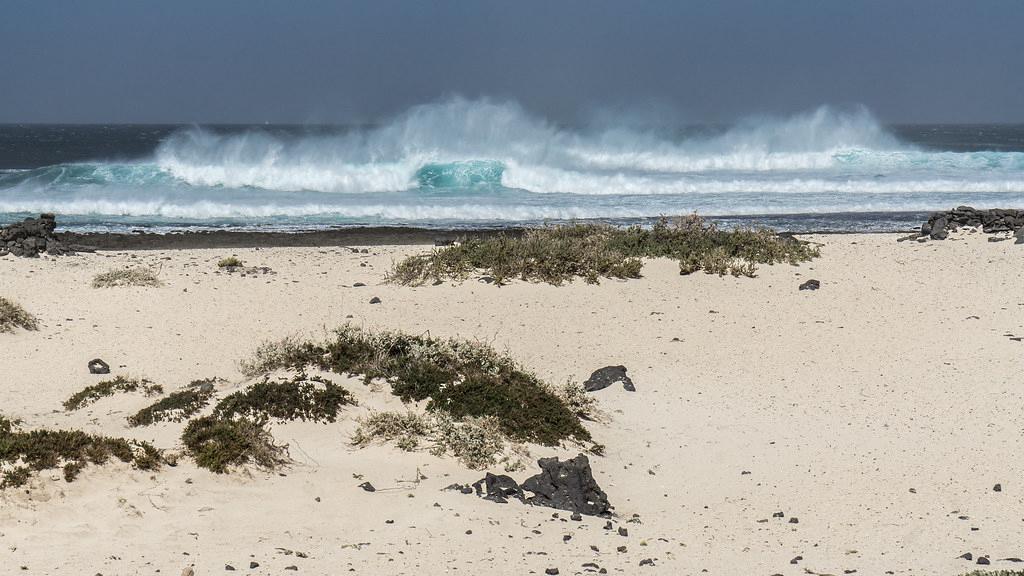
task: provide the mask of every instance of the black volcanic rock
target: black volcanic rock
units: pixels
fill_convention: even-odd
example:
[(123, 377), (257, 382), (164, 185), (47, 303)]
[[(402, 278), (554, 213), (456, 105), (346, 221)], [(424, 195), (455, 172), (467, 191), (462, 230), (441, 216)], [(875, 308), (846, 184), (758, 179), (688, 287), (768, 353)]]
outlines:
[(625, 390), (630, 391), (636, 391), (632, 381), (626, 374), (627, 370), (624, 366), (619, 365), (617, 366), (608, 366), (595, 371), (591, 375), (583, 384), (586, 391), (590, 392), (594, 392), (608, 387), (615, 383), (622, 382)]
[(1000, 209), (980, 210), (966, 206), (960, 206), (951, 211), (932, 213), (927, 222), (922, 225), (920, 233), (922, 238), (926, 236), (934, 240), (941, 240), (947, 238), (949, 232), (957, 230), (962, 227), (982, 228), (984, 233), (1014, 232), (1018, 244), (1024, 244), (1024, 211), (1019, 209)]
[[(574, 458), (562, 461), (557, 458), (544, 458), (537, 460), (542, 472), (527, 479), (520, 485), (511, 477), (504, 475), (496, 475), (489, 473), (472, 485), (476, 494), (484, 499), (499, 503), (507, 503), (509, 499), (514, 498), (528, 504), (549, 507), (572, 512), (574, 520), (580, 514), (595, 515), (607, 515), (612, 508), (605, 494), (597, 484), (593, 477), (587, 457), (581, 454)], [(448, 487), (467, 493), (469, 489), (456, 484)], [(534, 496), (526, 497), (524, 492), (532, 492)]]
[(0, 256), (4, 256), (9, 253), (19, 257), (35, 257), (44, 252), (54, 255), (70, 254), (74, 252), (76, 247), (65, 244), (54, 235), (56, 225), (55, 216), (51, 214), (43, 214), (38, 218), (27, 218), (23, 221), (0, 228)]

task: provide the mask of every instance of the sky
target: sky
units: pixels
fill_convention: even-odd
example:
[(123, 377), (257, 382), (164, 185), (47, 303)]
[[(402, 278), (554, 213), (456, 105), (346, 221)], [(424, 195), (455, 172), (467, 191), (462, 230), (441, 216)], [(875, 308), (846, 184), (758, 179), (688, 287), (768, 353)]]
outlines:
[(620, 115), (668, 124), (721, 123), (755, 115), (784, 115), (824, 105), (863, 104), (885, 122), (1024, 122), (1024, 0), (866, 0), (686, 1), (526, 0), (490, 1), (150, 0), (0, 0), (0, 123), (357, 123), (379, 121), (411, 106), (455, 95), (517, 101), (529, 111), (558, 123), (577, 124)]

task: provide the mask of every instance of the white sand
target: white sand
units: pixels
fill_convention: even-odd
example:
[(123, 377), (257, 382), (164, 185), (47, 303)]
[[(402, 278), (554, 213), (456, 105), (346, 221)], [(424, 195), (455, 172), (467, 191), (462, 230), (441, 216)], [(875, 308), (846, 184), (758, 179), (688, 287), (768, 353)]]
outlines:
[[(640, 280), (552, 286), (520, 283), (499, 287), (478, 282), (411, 289), (382, 283), (392, 261), (420, 248), (381, 247), (366, 255), (338, 249), (201, 250), (104, 254), (37, 260), (0, 258), (0, 293), (41, 317), (41, 331), (0, 334), (0, 411), (33, 427), (67, 427), (150, 440), (162, 448), (175, 448), (182, 424), (128, 429), (124, 417), (152, 401), (140, 395), (119, 395), (70, 414), (60, 410), (64, 398), (101, 378), (87, 374), (86, 363), (95, 356), (109, 361), (115, 373), (149, 377), (172, 391), (199, 377), (227, 377), (223, 392), (243, 385), (237, 364), (262, 340), (293, 334), (318, 335), (343, 323), (477, 339), (509, 352), (546, 380), (584, 379), (599, 366), (625, 364), (639, 391), (610, 388), (596, 394), (611, 421), (588, 425), (608, 455), (591, 458), (596, 478), (608, 494), (629, 537), (603, 531), (604, 519), (552, 519), (553, 509), (497, 504), (440, 489), (483, 476), (451, 460), (379, 446), (357, 451), (348, 445), (355, 419), (366, 407), (346, 409), (340, 423), (273, 425), (274, 436), (290, 445), (295, 464), (280, 475), (259, 470), (215, 476), (184, 459), (178, 466), (147, 474), (119, 464), (88, 468), (70, 485), (54, 470), (21, 489), (0, 493), (0, 574), (177, 574), (190, 565), (198, 575), (224, 573), (226, 563), (247, 574), (280, 574), (292, 564), (307, 574), (527, 574), (558, 566), (562, 575), (581, 573), (591, 561), (613, 573), (756, 575), (783, 574), (962, 574), (976, 566), (956, 557), (965, 552), (990, 555), (995, 569), (1021, 566), (997, 559), (1024, 555), (1024, 344), (1006, 335), (1024, 336), (1024, 247), (987, 241), (980, 234), (943, 242), (897, 243), (894, 235), (836, 235), (810, 238), (823, 243), (823, 257), (809, 265), (762, 267), (756, 279), (679, 274), (673, 261), (649, 261)], [(160, 267), (165, 288), (92, 289), (89, 282), (96, 273), (131, 262)], [(215, 261), (233, 252), (251, 265), (269, 265), (278, 275), (246, 278), (215, 273)], [(817, 292), (796, 290), (807, 277), (822, 281)], [(370, 494), (356, 487), (364, 478), (383, 490)], [(535, 457), (577, 452), (533, 448)], [(361, 383), (336, 379), (365, 398)], [(411, 484), (418, 468), (428, 479)]]

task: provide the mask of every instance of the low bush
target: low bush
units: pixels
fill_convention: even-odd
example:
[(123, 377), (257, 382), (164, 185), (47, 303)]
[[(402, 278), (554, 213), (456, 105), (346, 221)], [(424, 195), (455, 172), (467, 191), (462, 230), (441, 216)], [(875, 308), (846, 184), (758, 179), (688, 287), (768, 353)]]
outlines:
[(664, 257), (679, 260), (682, 275), (701, 270), (718, 275), (754, 276), (756, 264), (799, 263), (818, 256), (818, 248), (764, 228), (742, 228), (723, 230), (696, 215), (671, 220), (663, 218), (649, 228), (638, 226), (622, 228), (604, 224), (574, 224), (533, 229), (521, 234), (503, 234), (485, 238), (468, 238), (460, 243), (434, 250), (431, 254), (409, 256), (395, 265), (389, 280), (406, 285), (420, 285), (429, 281), (465, 279), (475, 271), (493, 276), (499, 284), (515, 278), (558, 284), (580, 277), (594, 284), (601, 278), (636, 278), (640, 276), (643, 258)]
[(146, 268), (128, 268), (112, 270), (97, 275), (93, 278), (92, 285), (93, 288), (103, 288), (129, 286), (158, 287), (163, 286), (163, 282), (159, 278), (153, 270)]
[(245, 366), (266, 371), (287, 368), (301, 371), (310, 366), (335, 373), (362, 376), (367, 383), (377, 378), (389, 382), (393, 393), (407, 402), (428, 400), (427, 411), (442, 412), (457, 420), (473, 417), (493, 417), (504, 434), (512, 440), (557, 446), (563, 440), (590, 441), (590, 434), (581, 424), (577, 415), (555, 391), (507, 357), (482, 344), (456, 340), (442, 340), (393, 332), (369, 333), (350, 325), (336, 331), (333, 338), (324, 343), (300, 342), (293, 339), (263, 345)]
[(234, 256), (229, 256), (231, 257), (226, 257), (218, 261), (217, 266), (222, 269), (225, 268), (231, 268), (240, 267), (244, 265), (243, 261), (238, 258)]
[(141, 390), (148, 396), (163, 394), (163, 387), (146, 379), (130, 379), (123, 376), (118, 376), (112, 380), (104, 381), (91, 385), (76, 393), (66, 400), (63, 405), (66, 410), (76, 410), (88, 405), (104, 397), (111, 396), (119, 392), (127, 393)]
[(196, 414), (209, 404), (215, 393), (213, 386), (219, 379), (195, 380), (187, 388), (173, 393), (142, 409), (135, 414), (128, 417), (128, 421), (131, 426), (144, 426), (164, 421), (173, 422), (180, 422)]
[(63, 468), (65, 481), (72, 482), (87, 464), (100, 465), (114, 457), (141, 470), (157, 470), (161, 463), (160, 452), (150, 444), (138, 441), (92, 435), (78, 430), (38, 430), (22, 431), (16, 422), (0, 416), (0, 468), (3, 472), (0, 488), (23, 486), (30, 478), (31, 473), (48, 469)]
[(232, 394), (222, 399), (214, 410), (214, 416), (223, 419), (230, 419), (236, 416), (246, 417), (258, 422), (273, 418), (283, 420), (309, 420), (319, 422), (334, 422), (342, 406), (355, 403), (350, 394), (343, 388), (323, 378), (299, 374), (291, 379), (273, 382), (266, 378), (261, 382), (253, 384), (243, 390)]
[(262, 423), (245, 418), (227, 419), (214, 416), (205, 416), (190, 421), (183, 432), (182, 439), (187, 451), (200, 467), (206, 468), (216, 473), (226, 473), (231, 466), (239, 466), (252, 463), (264, 468), (272, 469), (287, 463), (287, 447), (276, 445), (271, 434)]
[(0, 333), (13, 332), (15, 328), (20, 328), (31, 331), (38, 330), (39, 325), (36, 317), (28, 312), (18, 304), (0, 296)]

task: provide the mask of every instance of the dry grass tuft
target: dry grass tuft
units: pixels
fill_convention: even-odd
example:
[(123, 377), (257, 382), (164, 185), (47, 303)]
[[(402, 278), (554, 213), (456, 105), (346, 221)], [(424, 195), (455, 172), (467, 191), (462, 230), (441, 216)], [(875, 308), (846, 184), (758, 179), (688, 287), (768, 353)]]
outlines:
[(39, 326), (37, 318), (28, 312), (18, 304), (0, 296), (0, 333), (13, 332), (15, 328), (20, 328), (31, 331), (38, 330)]
[(92, 282), (92, 288), (105, 288), (130, 286), (153, 287), (159, 287), (164, 285), (155, 272), (148, 268), (128, 268), (112, 270), (96, 275)]

